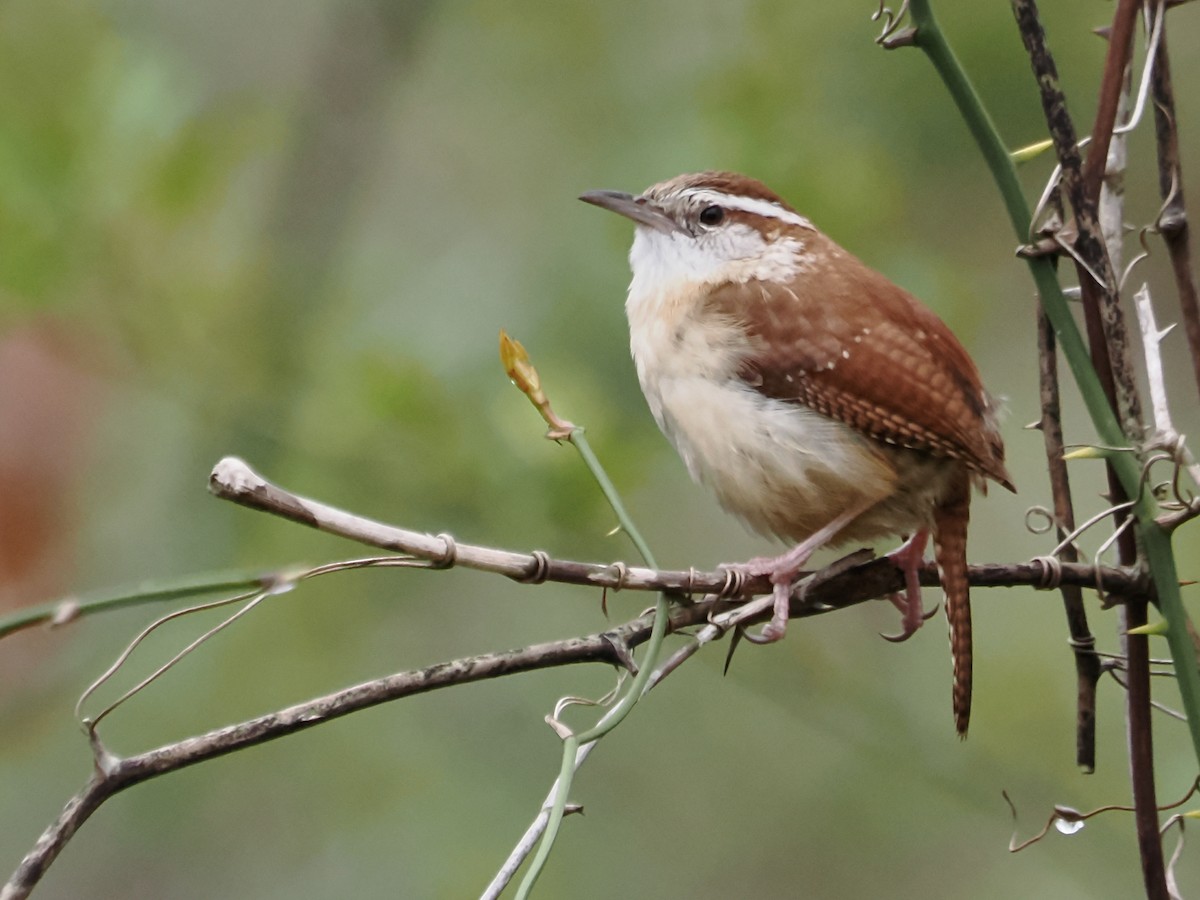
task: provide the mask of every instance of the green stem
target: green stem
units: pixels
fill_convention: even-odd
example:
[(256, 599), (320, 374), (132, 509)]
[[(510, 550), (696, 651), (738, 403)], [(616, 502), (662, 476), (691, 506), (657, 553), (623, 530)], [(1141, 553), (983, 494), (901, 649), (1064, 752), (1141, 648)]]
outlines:
[(577, 450), (596, 481), (615, 514), (621, 527), (627, 534), (647, 565), (654, 570), (658, 568), (649, 547), (640, 534), (628, 513), (616, 489), (604, 470), (586, 438), (585, 429), (581, 427), (575, 427), (567, 438)]
[[(1107, 457), (1129, 497), (1134, 498), (1137, 531), (1157, 592), (1158, 606), (1168, 625), (1167, 638), (1196, 756), (1200, 762), (1200, 677), (1195, 650), (1187, 630), (1187, 614), (1182, 601), (1169, 537), (1155, 521), (1157, 511), (1153, 498), (1143, 488), (1139, 461), (1133, 453), (1115, 453)], [(1017, 178), (1015, 167), (985, 108), (947, 42), (935, 18), (929, 0), (911, 0), (910, 11), (916, 30), (915, 42), (927, 55), (949, 90), (991, 170), (1019, 241), (1028, 241), (1032, 216)], [(1122, 448), (1130, 445), (1106, 397), (1059, 284), (1051, 261), (1043, 257), (1026, 260), (1044, 307), (1102, 444)]]
[(555, 795), (549, 814), (546, 829), (526, 876), (518, 888), (515, 900), (526, 900), (543, 868), (557, 835), (564, 813), (568, 793), (573, 779), (575, 758), (579, 745), (579, 739), (575, 735), (564, 738), (562, 762)]
[[(558, 834), (574, 775), (577, 752), (581, 746), (597, 741), (620, 724), (648, 689), (647, 685), (657, 663), (669, 624), (669, 605), (666, 595), (660, 593), (656, 601), (654, 622), (640, 666), (631, 686), (611, 709), (592, 728), (564, 739), (560, 772), (546, 827), (537, 851), (518, 889), (517, 900), (525, 900), (539, 877)], [(628, 513), (619, 495), (587, 441), (583, 428), (575, 427), (567, 438), (577, 450), (603, 492), (621, 525), (649, 567), (658, 569), (652, 553)]]
[(236, 592), (263, 586), (267, 581), (264, 577), (246, 572), (234, 571), (162, 581), (147, 581), (135, 586), (108, 590), (78, 597), (72, 597), (23, 609), (0, 619), (0, 639), (20, 630), (54, 622), (60, 615), (66, 621), (85, 616), (135, 605), (166, 601), (216, 592)]

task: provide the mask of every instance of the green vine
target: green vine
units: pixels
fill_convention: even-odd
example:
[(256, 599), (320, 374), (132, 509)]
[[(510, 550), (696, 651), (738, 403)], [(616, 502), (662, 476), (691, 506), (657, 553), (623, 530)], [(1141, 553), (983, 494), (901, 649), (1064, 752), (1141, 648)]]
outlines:
[[(1181, 596), (1170, 536), (1155, 520), (1157, 508), (1153, 497), (1144, 488), (1138, 457), (1130, 452), (1114, 452), (1106, 456), (1130, 498), (1134, 499), (1137, 535), (1157, 591), (1157, 604), (1167, 624), (1166, 635), (1196, 757), (1200, 764), (1200, 672), (1194, 647), (1189, 636), (1187, 615)], [(909, 9), (915, 28), (913, 43), (927, 55), (951, 94), (991, 170), (1019, 241), (1028, 242), (1032, 215), (1019, 184), (1013, 162), (980, 99), (945, 38), (935, 18), (929, 0), (912, 0)], [(1102, 444), (1112, 447), (1133, 449), (1109, 404), (1058, 281), (1053, 264), (1047, 257), (1026, 259), (1046, 312)]]

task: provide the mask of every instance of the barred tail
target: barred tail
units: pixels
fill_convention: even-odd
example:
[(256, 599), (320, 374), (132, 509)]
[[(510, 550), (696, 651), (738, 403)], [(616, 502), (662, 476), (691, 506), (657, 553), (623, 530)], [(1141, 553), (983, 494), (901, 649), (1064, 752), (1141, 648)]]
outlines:
[(964, 469), (941, 504), (935, 509), (933, 535), (935, 554), (944, 593), (953, 669), (953, 708), (956, 730), (960, 738), (966, 738), (970, 718), (972, 694), (973, 647), (966, 550), (967, 530), (969, 518), (970, 486), (969, 476)]

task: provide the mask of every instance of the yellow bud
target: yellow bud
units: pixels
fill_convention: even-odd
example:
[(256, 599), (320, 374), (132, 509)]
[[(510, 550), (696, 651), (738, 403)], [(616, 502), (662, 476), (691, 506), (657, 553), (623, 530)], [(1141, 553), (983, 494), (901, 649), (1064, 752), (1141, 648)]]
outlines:
[(520, 342), (512, 338), (502, 328), (499, 338), (500, 356), (506, 372), (515, 385), (536, 404), (545, 401), (541, 390), (540, 378), (536, 369), (531, 362), (527, 352)]

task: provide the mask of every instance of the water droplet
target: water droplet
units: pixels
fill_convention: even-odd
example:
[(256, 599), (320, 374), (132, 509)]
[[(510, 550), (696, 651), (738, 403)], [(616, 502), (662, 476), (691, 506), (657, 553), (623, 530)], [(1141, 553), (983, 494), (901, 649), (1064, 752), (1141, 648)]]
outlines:
[(1071, 835), (1076, 833), (1084, 828), (1085, 822), (1078, 819), (1065, 819), (1057, 816), (1054, 821), (1054, 825), (1059, 832), (1065, 835)]

